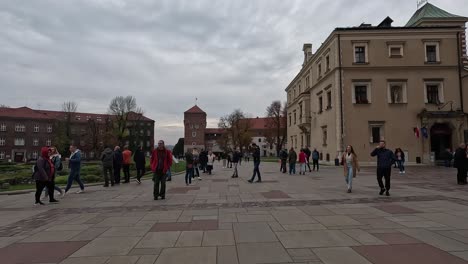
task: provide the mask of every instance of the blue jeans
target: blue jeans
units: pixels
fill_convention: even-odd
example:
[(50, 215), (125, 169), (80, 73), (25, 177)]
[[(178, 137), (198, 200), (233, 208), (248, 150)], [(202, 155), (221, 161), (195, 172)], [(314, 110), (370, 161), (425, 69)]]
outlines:
[(80, 171), (78, 170), (71, 170), (69, 175), (67, 185), (65, 189), (65, 192), (68, 192), (72, 185), (74, 180), (79, 184), (81, 190), (84, 190), (84, 185), (80, 177)]
[(397, 160), (396, 162), (398, 167), (400, 171), (401, 172), (405, 171), (404, 162), (404, 161)]
[(192, 168), (186, 168), (185, 183), (187, 184), (191, 184), (193, 175), (194, 173), (194, 169)]
[(168, 171), (166, 173), (166, 181), (171, 181), (172, 173), (171, 175), (171, 171), (169, 168)]
[(351, 190), (352, 188), (352, 183), (354, 175), (353, 174), (353, 167), (350, 165), (348, 165), (348, 169), (347, 174), (345, 178), (345, 180), (347, 184), (348, 190)]
[(254, 162), (254, 166), (253, 175), (251, 179), (252, 182), (254, 180), (256, 175), (258, 175), (258, 181), (261, 181), (261, 175), (259, 169), (260, 162)]
[(296, 163), (290, 163), (289, 166), (289, 174), (295, 174), (296, 172)]

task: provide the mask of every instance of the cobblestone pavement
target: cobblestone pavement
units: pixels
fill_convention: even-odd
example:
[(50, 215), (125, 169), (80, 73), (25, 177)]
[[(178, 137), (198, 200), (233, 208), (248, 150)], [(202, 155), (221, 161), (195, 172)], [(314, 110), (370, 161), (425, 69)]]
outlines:
[(185, 186), (183, 175), (175, 176), (168, 186), (166, 200), (154, 201), (152, 195), (152, 181), (144, 181), (140, 186), (134, 182), (112, 188), (90, 187), (82, 194), (70, 194), (60, 200), (58, 205), (33, 206), (33, 193), (0, 197), (0, 259), (2, 264), (19, 263), (103, 264), (108, 263), (158, 263), (225, 264), (264, 263), (365, 264), (468, 263), (468, 209), (467, 186), (456, 185), (455, 170), (450, 168), (426, 167), (408, 167), (406, 175), (393, 171), (391, 197), (380, 196), (374, 174), (375, 168), (364, 168), (354, 180), (353, 193), (347, 193), (342, 168), (323, 166), (320, 171), (299, 175), (281, 174), (277, 163), (261, 163), (263, 183), (247, 183), (253, 167), (252, 163), (243, 163), (239, 170), (240, 178), (231, 179), (232, 169), (224, 169), (217, 163), (213, 175), (202, 174), (203, 181), (196, 181), (189, 187)]

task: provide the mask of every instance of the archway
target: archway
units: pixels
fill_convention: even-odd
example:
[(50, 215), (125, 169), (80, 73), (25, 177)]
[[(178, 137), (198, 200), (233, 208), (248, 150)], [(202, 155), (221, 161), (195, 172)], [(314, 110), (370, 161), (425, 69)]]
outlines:
[(431, 151), (435, 153), (435, 158), (436, 160), (440, 160), (442, 158), (441, 155), (446, 149), (452, 149), (452, 130), (448, 124), (446, 123), (435, 123), (431, 128), (430, 134), (431, 138)]

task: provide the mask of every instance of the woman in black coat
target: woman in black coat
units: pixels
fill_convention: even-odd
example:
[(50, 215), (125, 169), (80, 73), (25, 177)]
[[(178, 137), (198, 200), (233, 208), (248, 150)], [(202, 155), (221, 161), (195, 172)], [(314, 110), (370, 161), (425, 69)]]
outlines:
[(146, 159), (146, 158), (141, 146), (136, 149), (134, 156), (134, 160), (137, 172), (137, 180), (136, 180), (139, 184), (141, 183), (141, 179), (145, 173)]
[(463, 185), (467, 184), (467, 179), (468, 161), (466, 149), (466, 145), (465, 144), (461, 144), (459, 148), (457, 149), (455, 154), (454, 157), (454, 165), (457, 169), (457, 182), (459, 185)]

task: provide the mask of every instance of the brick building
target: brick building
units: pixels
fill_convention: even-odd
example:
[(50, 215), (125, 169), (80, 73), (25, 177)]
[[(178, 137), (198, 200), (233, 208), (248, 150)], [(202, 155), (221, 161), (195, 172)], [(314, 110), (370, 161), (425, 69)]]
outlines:
[[(207, 114), (196, 105), (184, 112), (184, 153), (189, 148), (206, 149), (211, 150), (214, 152), (222, 152), (218, 142), (219, 139), (226, 131), (220, 128), (207, 128)], [(261, 118), (258, 117), (254, 118), (249, 118), (243, 119), (247, 122), (250, 122), (249, 126), (250, 128), (250, 133), (252, 137), (252, 143), (256, 143), (260, 147), (262, 156), (272, 156), (276, 155), (276, 142), (270, 144), (267, 140), (267, 135), (271, 132), (271, 128), (268, 124), (268, 118)], [(286, 117), (283, 121), (285, 128), (286, 124)]]
[[(43, 146), (59, 145), (59, 134), (60, 126), (67, 118), (66, 112), (57, 111), (37, 110), (26, 107), (12, 108), (2, 107), (0, 110), (0, 161), (10, 161), (20, 162), (26, 160), (35, 160), (40, 154), (40, 148)], [(113, 120), (113, 116), (106, 114), (84, 113), (73, 113), (71, 116), (70, 134), (71, 142), (66, 142), (66, 144), (74, 144), (81, 148), (84, 159), (94, 159), (105, 144), (115, 143), (108, 138)], [(128, 130), (128, 134), (124, 143), (132, 148), (142, 144), (145, 151), (149, 152), (154, 145), (154, 121), (140, 114), (132, 113), (129, 115)]]

